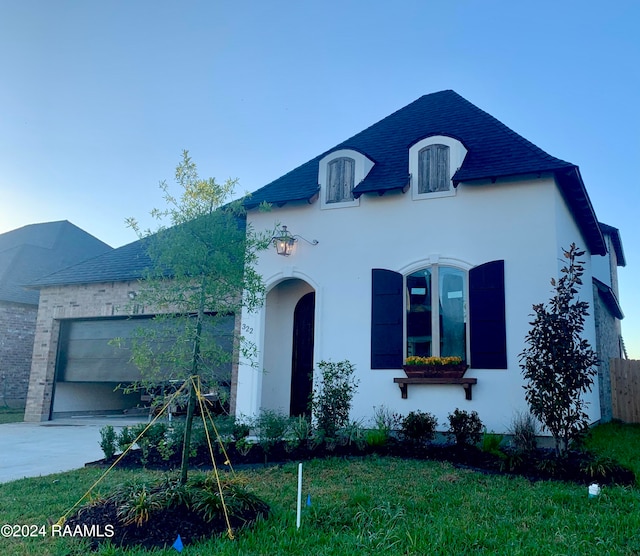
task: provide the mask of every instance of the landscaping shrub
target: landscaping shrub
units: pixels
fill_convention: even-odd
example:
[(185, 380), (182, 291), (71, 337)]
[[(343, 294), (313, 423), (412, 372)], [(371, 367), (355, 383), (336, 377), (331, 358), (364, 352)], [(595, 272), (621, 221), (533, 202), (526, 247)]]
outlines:
[(502, 454), (500, 447), (504, 439), (504, 435), (499, 434), (491, 432), (488, 432), (485, 426), (482, 437), (482, 443), (481, 447), (482, 451), (496, 455), (498, 454)]
[(373, 448), (379, 448), (387, 444), (389, 437), (388, 432), (383, 429), (374, 428), (366, 431), (365, 437), (367, 445)]
[(284, 439), (286, 433), (289, 426), (289, 417), (281, 412), (263, 409), (256, 420), (257, 434), (258, 443), (263, 449), (266, 454), (270, 453), (276, 444)]
[(434, 438), (438, 422), (436, 417), (432, 413), (417, 411), (412, 411), (401, 420), (400, 436), (405, 440), (417, 444), (424, 444), (430, 441)]
[(234, 418), (232, 430), (232, 437), (235, 442), (243, 438), (248, 437), (251, 431), (252, 424), (252, 420), (245, 416), (239, 416), (241, 417)]
[(402, 417), (400, 414), (391, 411), (383, 405), (378, 407), (374, 407), (374, 412), (373, 421), (376, 429), (384, 431), (389, 435), (400, 428)]
[(455, 439), (456, 445), (461, 446), (472, 445), (476, 444), (481, 440), (483, 425), (476, 411), (470, 413), (456, 408), (453, 413), (448, 415), (449, 425), (448, 434)]
[(366, 433), (365, 429), (360, 421), (351, 421), (336, 431), (337, 442), (342, 446), (354, 446), (361, 451), (367, 444)]
[(509, 433), (512, 437), (511, 442), (511, 447), (517, 452), (525, 454), (531, 454), (537, 447), (538, 440), (537, 437), (539, 433), (538, 423), (533, 415), (529, 413), (518, 412), (514, 417), (509, 428)]
[[(164, 438), (159, 444), (158, 449), (163, 459), (168, 460), (174, 455), (181, 452), (184, 440), (184, 433), (185, 425), (184, 421), (174, 419), (168, 424)], [(191, 454), (194, 453), (192, 445)]]
[[(205, 449), (208, 453), (208, 447), (207, 434), (205, 430), (205, 426), (201, 419), (193, 421), (192, 425), (189, 454), (191, 458), (200, 451)], [(210, 439), (215, 443), (215, 432), (208, 422), (206, 426), (207, 427)], [(181, 421), (183, 432), (186, 425), (186, 421)], [(181, 451), (183, 442), (183, 438), (182, 438), (179, 445)]]
[(312, 427), (309, 419), (303, 415), (295, 417), (290, 417), (286, 433), (286, 448), (289, 450), (293, 450), (306, 447), (312, 435)]
[(319, 373), (314, 373), (314, 386), (312, 396), (312, 407), (317, 426), (323, 432), (325, 437), (335, 437), (337, 430), (348, 424), (352, 400), (358, 384), (358, 380), (354, 378), (355, 368), (348, 360), (337, 362), (321, 361), (318, 365)]
[(126, 452), (133, 443), (136, 437), (137, 436), (133, 434), (132, 427), (124, 426), (117, 435), (116, 444), (120, 452)]
[(116, 435), (114, 427), (110, 425), (106, 425), (100, 429), (100, 437), (101, 435), (100, 446), (106, 459), (111, 459), (115, 455), (116, 451)]
[(152, 426), (145, 423), (140, 423), (131, 427), (131, 431), (134, 441), (137, 437), (137, 444), (141, 450), (141, 460), (144, 464), (147, 462), (152, 449), (157, 449), (160, 444), (164, 439), (166, 431), (166, 427), (165, 423), (154, 423)]
[(366, 441), (369, 446), (376, 447), (384, 446), (388, 442), (392, 432), (397, 430), (400, 425), (401, 415), (392, 412), (384, 406), (374, 407), (373, 426), (366, 434)]
[(167, 532), (169, 528), (190, 535), (191, 541), (225, 531), (227, 524), (223, 508), (224, 503), (232, 527), (236, 528), (256, 520), (260, 516), (266, 517), (270, 510), (268, 505), (254, 494), (247, 492), (239, 478), (223, 478), (219, 487), (214, 475), (197, 474), (184, 484), (175, 475), (166, 475), (159, 480), (147, 481), (136, 478), (125, 482), (114, 489), (107, 497), (93, 501), (71, 516), (67, 522), (72, 528), (78, 526), (91, 529), (91, 525), (105, 522), (114, 526), (115, 535), (110, 538), (99, 536), (92, 539), (95, 544), (108, 541), (117, 546), (130, 546), (161, 547), (176, 538), (176, 532)]

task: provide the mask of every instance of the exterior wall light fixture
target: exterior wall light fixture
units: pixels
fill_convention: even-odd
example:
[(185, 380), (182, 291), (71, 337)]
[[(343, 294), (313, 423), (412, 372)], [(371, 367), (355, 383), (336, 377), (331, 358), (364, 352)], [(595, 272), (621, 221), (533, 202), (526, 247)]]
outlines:
[(300, 238), (311, 245), (316, 245), (320, 242), (317, 240), (310, 241), (299, 235), (293, 235), (288, 231), (287, 226), (283, 225), (272, 239), (272, 241), (276, 249), (277, 255), (288, 256), (292, 253), (294, 245)]

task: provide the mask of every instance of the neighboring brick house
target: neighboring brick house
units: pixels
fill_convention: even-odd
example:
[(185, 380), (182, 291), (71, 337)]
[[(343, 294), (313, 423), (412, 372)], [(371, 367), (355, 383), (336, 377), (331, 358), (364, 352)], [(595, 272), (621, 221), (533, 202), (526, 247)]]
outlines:
[(111, 247), (67, 221), (58, 221), (49, 223), (33, 224), (0, 235), (0, 405), (24, 407), (27, 395), (39, 296), (39, 291), (23, 287), (38, 278), (109, 251)]

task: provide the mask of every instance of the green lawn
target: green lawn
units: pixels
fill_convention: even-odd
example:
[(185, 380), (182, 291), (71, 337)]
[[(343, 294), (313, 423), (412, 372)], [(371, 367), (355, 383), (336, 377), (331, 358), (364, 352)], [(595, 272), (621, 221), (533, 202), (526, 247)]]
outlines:
[(587, 446), (590, 450), (615, 459), (620, 463), (629, 467), (633, 470), (640, 485), (640, 424), (624, 424), (617, 422), (613, 422), (596, 427), (591, 431), (587, 440)]
[[(438, 462), (408, 461), (392, 458), (371, 457), (347, 461), (338, 459), (312, 461), (304, 465), (304, 499), (310, 494), (312, 506), (304, 508), (301, 530), (295, 528), (297, 465), (293, 464), (244, 472), (249, 488), (272, 504), (273, 516), (254, 528), (237, 532), (235, 540), (221, 538), (185, 547), (183, 555), (260, 555), (441, 554), (526, 554), (627, 555), (640, 554), (640, 489), (625, 487), (605, 487), (598, 498), (588, 499), (586, 486), (552, 482), (529, 483), (526, 479), (482, 474)], [(26, 479), (0, 485), (0, 522), (7, 523), (42, 525), (63, 515), (101, 474), (96, 468), (35, 479)], [(640, 427), (608, 425), (597, 429), (588, 442), (603, 455), (619, 454), (631, 460), (639, 472)], [(19, 539), (0, 539), (0, 553), (16, 555), (87, 555), (87, 548), (75, 539), (52, 539), (49, 535), (45, 538)], [(135, 473), (146, 472), (116, 471), (107, 477), (100, 490), (104, 491)], [(102, 556), (121, 554), (136, 555), (151, 554), (141, 550), (121, 551), (104, 546), (97, 554)], [(176, 551), (170, 548), (153, 554), (175, 555)], [(621, 447), (612, 443), (615, 431), (615, 442), (622, 437), (626, 445)]]
[(22, 422), (24, 418), (24, 409), (16, 409), (4, 408), (0, 407), (0, 424), (19, 422)]

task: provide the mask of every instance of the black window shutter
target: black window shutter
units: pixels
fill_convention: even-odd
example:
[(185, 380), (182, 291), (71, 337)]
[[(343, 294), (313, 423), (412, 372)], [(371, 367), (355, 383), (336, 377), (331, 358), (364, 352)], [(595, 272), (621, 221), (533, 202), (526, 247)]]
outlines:
[(504, 260), (498, 260), (483, 264), (470, 270), (469, 274), (470, 344), (470, 364), (471, 368), (488, 369), (507, 369), (505, 302)]
[(371, 330), (371, 369), (401, 369), (403, 361), (403, 276), (393, 271), (382, 269), (372, 269), (372, 307)]

